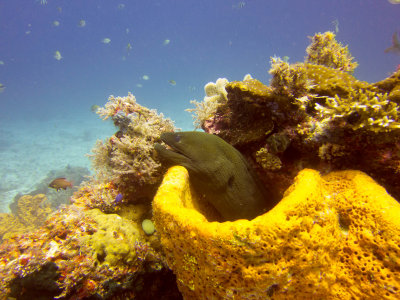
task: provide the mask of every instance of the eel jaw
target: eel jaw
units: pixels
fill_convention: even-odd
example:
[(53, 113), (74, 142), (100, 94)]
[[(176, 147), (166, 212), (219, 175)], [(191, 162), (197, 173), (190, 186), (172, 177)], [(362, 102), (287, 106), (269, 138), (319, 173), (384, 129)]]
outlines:
[(175, 147), (169, 145), (164, 141), (165, 145), (164, 145), (157, 143), (153, 146), (161, 159), (173, 165), (181, 165), (186, 166), (184, 165), (190, 164), (191, 160), (190, 158), (180, 151)]

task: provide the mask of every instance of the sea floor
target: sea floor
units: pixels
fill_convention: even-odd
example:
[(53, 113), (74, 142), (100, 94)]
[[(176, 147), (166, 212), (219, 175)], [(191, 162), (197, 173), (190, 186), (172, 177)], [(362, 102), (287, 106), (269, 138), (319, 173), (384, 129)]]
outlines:
[[(62, 171), (69, 168), (90, 169), (91, 165), (88, 155), (98, 139), (104, 139), (112, 135), (116, 130), (111, 121), (103, 121), (96, 115), (77, 115), (73, 114), (47, 120), (14, 120), (10, 122), (0, 121), (0, 212), (9, 212), (9, 205), (16, 195), (29, 193), (36, 190), (38, 186), (55, 174), (59, 177)], [(175, 119), (177, 127), (186, 129), (191, 128), (191, 124), (183, 124)]]
[(103, 139), (113, 134), (115, 130), (111, 122), (103, 122), (95, 116), (91, 117), (83, 116), (66, 116), (62, 118), (41, 120), (14, 120), (10, 122), (0, 124), (0, 212), (9, 212), (8, 205), (17, 194), (24, 194), (35, 190), (37, 186), (50, 172), (68, 167), (81, 167), (90, 169), (90, 160), (86, 154), (89, 154), (97, 139)]

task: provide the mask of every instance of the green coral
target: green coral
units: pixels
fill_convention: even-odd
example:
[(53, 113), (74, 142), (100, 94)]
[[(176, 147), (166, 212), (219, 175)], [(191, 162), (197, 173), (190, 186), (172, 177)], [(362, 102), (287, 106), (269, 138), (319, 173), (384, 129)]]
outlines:
[(352, 92), (348, 98), (342, 98), (336, 95), (332, 97), (327, 98), (324, 105), (316, 104), (316, 108), (321, 118), (325, 121), (341, 120), (348, 126), (354, 130), (364, 128), (376, 132), (383, 132), (395, 129), (400, 129), (399, 116), (399, 110), (397, 104), (388, 100), (387, 95), (370, 91), (357, 90)]
[(348, 72), (353, 72), (358, 65), (358, 63), (353, 61), (354, 59), (351, 55), (349, 51), (347, 46), (344, 47), (341, 43), (337, 42), (335, 38), (335, 34), (329, 31), (324, 33), (318, 33), (311, 37), (312, 43), (307, 47), (306, 51), (308, 55), (306, 62), (314, 64), (321, 65), (335, 69)]

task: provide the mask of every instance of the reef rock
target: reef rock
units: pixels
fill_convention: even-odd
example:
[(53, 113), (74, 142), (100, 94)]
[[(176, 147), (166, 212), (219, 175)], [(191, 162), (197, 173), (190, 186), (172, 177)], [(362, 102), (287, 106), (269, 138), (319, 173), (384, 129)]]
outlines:
[(270, 297), (277, 299), (379, 299), (398, 298), (400, 293), (400, 204), (368, 176), (360, 171), (339, 171), (322, 176), (315, 170), (305, 169), (299, 173), (279, 204), (268, 212), (250, 221), (244, 220), (220, 223), (207, 221), (207, 211), (199, 212), (196, 195), (190, 189), (188, 173), (183, 167), (172, 167), (167, 173), (153, 203), (154, 219), (169, 266), (176, 273), (178, 286), (185, 299), (266, 299)]

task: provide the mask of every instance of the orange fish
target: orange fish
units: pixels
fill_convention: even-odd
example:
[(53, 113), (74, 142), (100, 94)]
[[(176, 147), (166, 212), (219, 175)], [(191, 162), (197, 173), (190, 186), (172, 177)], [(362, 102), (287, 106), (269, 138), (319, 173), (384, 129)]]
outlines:
[(67, 178), (61, 177), (53, 180), (49, 185), (49, 187), (56, 189), (58, 192), (61, 188), (62, 189), (66, 190), (68, 186), (69, 187), (71, 188), (73, 187), (72, 182), (69, 181), (65, 179)]

